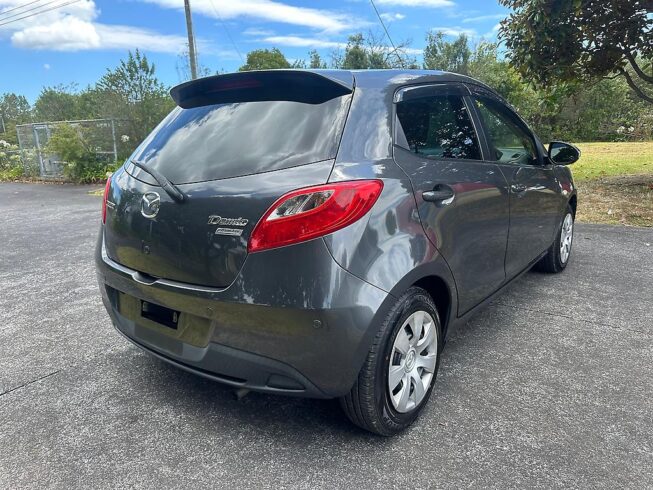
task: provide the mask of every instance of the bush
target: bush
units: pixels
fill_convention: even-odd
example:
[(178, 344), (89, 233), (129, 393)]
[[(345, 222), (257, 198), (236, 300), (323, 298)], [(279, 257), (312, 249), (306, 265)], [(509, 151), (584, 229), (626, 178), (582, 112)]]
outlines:
[(88, 183), (100, 181), (106, 179), (106, 173), (114, 167), (113, 162), (109, 163), (100, 159), (86, 130), (80, 126), (74, 127), (68, 123), (58, 126), (50, 138), (45, 149), (48, 153), (55, 155), (61, 160), (64, 177), (76, 183)]
[(15, 180), (21, 178), (24, 174), (24, 169), (19, 150), (17, 146), (10, 144), (3, 140), (0, 140), (0, 180)]

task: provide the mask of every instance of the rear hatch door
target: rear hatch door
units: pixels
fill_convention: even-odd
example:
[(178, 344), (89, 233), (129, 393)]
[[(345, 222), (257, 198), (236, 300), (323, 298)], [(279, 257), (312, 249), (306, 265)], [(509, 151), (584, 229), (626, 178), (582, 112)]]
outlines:
[[(280, 196), (293, 189), (326, 183), (332, 168), (353, 91), (353, 81), (341, 74), (294, 71), (269, 71), (217, 76), (182, 84), (171, 92), (178, 106), (139, 147), (112, 179), (105, 230), (105, 247), (110, 258), (145, 275), (209, 287), (226, 287), (234, 280), (246, 258), (249, 235), (262, 215)], [(181, 204), (172, 199), (151, 175), (132, 164), (132, 160), (154, 169), (171, 181), (187, 197)]]

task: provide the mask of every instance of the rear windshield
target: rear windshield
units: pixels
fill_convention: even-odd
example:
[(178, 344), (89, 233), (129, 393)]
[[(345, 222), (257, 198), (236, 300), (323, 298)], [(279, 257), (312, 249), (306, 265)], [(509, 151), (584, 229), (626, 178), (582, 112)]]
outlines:
[(268, 101), (218, 104), (187, 109), (175, 108), (136, 150), (131, 158), (153, 167), (174, 183), (190, 183), (248, 175), (291, 167), (335, 158), (351, 95), (334, 98), (319, 104), (313, 104), (290, 101)]

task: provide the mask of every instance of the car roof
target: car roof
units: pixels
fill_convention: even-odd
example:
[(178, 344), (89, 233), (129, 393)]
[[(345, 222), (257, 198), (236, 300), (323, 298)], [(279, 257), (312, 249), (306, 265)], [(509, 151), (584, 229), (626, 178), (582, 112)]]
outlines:
[(481, 86), (494, 92), (490, 87), (479, 81), (467, 76), (444, 71), (412, 69), (371, 69), (367, 70), (302, 70), (312, 72), (330, 78), (335, 79), (343, 83), (350, 77), (354, 80), (355, 85), (359, 87), (368, 87), (391, 86), (399, 87), (405, 85), (435, 83), (457, 82), (462, 83), (469, 83)]

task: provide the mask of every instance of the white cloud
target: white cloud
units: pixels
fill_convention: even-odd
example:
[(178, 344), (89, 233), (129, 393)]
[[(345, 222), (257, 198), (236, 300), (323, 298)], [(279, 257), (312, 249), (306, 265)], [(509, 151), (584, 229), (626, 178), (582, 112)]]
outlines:
[(74, 51), (82, 49), (93, 49), (100, 46), (100, 38), (93, 23), (73, 16), (67, 16), (52, 23), (29, 26), (12, 34), (11, 39), (13, 46), (30, 49), (47, 49), (61, 51)]
[(249, 29), (245, 29), (242, 33), (243, 35), (252, 36), (271, 36), (275, 34), (274, 31), (265, 29), (255, 28), (247, 28)]
[(384, 21), (389, 22), (395, 21), (397, 20), (401, 20), (405, 18), (405, 15), (404, 15), (400, 13), (384, 13), (380, 14), (380, 16)]
[(324, 39), (293, 36), (267, 36), (259, 41), (279, 46), (298, 47), (323, 48), (345, 48), (346, 43), (330, 41)]
[(489, 39), (494, 38), (496, 37), (501, 27), (501, 23), (497, 23), (492, 29), (492, 30), (487, 33), (483, 35), (483, 38)]
[[(140, 48), (150, 51), (176, 53), (182, 50), (186, 42), (185, 36), (167, 35), (141, 28), (122, 25), (109, 25), (96, 22), (99, 12), (94, 1), (90, 0), (83, 1), (14, 22), (0, 27), (0, 38), (4, 34), (10, 37), (12, 45), (19, 48), (58, 51), (72, 51), (110, 49), (129, 49)], [(24, 0), (0, 0), (0, 6), (4, 6), (3, 10), (24, 4)], [(200, 41), (200, 46), (206, 44)]]
[[(366, 23), (357, 20), (350, 15), (328, 10), (294, 6), (272, 0), (232, 0), (228, 2), (219, 2), (215, 0), (194, 0), (192, 4), (193, 12), (214, 18), (229, 19), (240, 17), (245, 17), (312, 28), (324, 31), (337, 32), (361, 25)], [(141, 0), (149, 3), (153, 3), (165, 8), (183, 9), (183, 2), (176, 0)]]
[(456, 4), (451, 0), (377, 0), (378, 4), (386, 5), (390, 5), (410, 7), (426, 7), (433, 8), (452, 7)]
[(51, 69), (51, 65), (47, 63), (46, 62), (43, 66), (43, 68), (47, 71)]
[(448, 36), (452, 36), (457, 37), (463, 34), (469, 37), (477, 37), (477, 32), (473, 29), (468, 29), (462, 28), (458, 26), (452, 26), (448, 27), (436, 27), (429, 29), (433, 32), (441, 32)]
[[(402, 49), (398, 49), (398, 51), (408, 54), (413, 55), (420, 55), (424, 54), (422, 49), (412, 48), (400, 48)], [(393, 48), (388, 48), (391, 49)]]
[(508, 14), (495, 14), (491, 15), (485, 15), (473, 17), (464, 18), (462, 21), (464, 23), (472, 23), (483, 22), (489, 20), (496, 20), (505, 18)]

